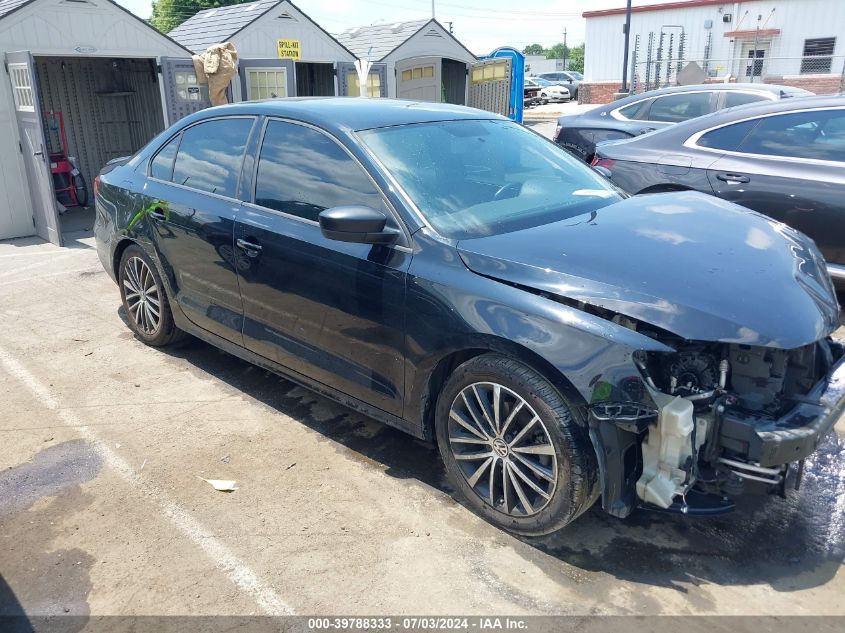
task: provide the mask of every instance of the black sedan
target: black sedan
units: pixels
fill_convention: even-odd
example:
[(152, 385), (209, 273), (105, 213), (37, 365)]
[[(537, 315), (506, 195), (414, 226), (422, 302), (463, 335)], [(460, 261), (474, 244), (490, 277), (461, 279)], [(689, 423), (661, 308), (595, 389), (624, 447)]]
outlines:
[(503, 117), (467, 108), (429, 103), (336, 98), (244, 103), (205, 110), (175, 124), (130, 159), (112, 163), (97, 179), (95, 232), (101, 263), (118, 284), (127, 322), (139, 340), (156, 347), (172, 344), (188, 333), (438, 446), (457, 497), (494, 524), (521, 534), (543, 534), (572, 522), (600, 497), (603, 509), (624, 518), (639, 505), (687, 513), (727, 511), (732, 497), (755, 489), (785, 491), (790, 465), (810, 455), (845, 407), (845, 350), (829, 337), (837, 326), (837, 305), (820, 253), (802, 234), (710, 196), (690, 192), (628, 198), (554, 144)]
[(630, 138), (726, 108), (759, 101), (767, 101), (796, 96), (808, 96), (812, 93), (794, 87), (766, 84), (735, 84), (708, 84), (673, 87), (636, 94), (590, 110), (578, 115), (565, 115), (558, 118), (554, 139), (559, 144), (579, 158), (589, 163), (594, 155), (596, 144), (609, 140)]
[(728, 110), (643, 137), (600, 145), (593, 163), (607, 170), (615, 184), (633, 194), (686, 189), (694, 189), (737, 203), (785, 223), (814, 239), (828, 263), (828, 268), (838, 288), (845, 290), (845, 97), (813, 97), (802, 99), (756, 104)]

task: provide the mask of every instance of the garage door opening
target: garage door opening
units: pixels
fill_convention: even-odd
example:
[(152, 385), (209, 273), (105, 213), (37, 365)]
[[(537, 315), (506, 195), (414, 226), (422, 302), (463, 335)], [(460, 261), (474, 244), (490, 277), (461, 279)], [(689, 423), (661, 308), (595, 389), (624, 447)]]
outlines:
[(93, 229), (93, 180), (108, 160), (134, 153), (165, 127), (155, 61), (151, 59), (34, 57), (40, 96), (45, 139), (49, 153), (54, 192), (59, 203), (61, 230), (64, 234)]
[(442, 63), (442, 94), (444, 102), (457, 105), (466, 105), (467, 71), (467, 64), (466, 62), (443, 58)]
[(296, 62), (295, 66), (296, 82), (296, 96), (335, 96), (334, 73), (334, 64), (324, 63)]

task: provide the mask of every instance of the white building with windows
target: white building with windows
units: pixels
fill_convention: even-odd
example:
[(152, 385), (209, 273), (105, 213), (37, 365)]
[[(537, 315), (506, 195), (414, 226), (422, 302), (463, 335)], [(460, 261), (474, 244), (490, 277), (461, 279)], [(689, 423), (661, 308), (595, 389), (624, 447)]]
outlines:
[[(845, 0), (746, 0), (735, 2), (716, 0), (686, 0), (635, 6), (632, 11), (628, 78), (651, 87), (673, 84), (680, 63), (694, 61), (702, 67), (711, 80), (740, 81), (761, 81), (791, 85), (820, 93), (837, 93), (845, 70)], [(586, 12), (585, 57), (585, 82), (593, 102), (600, 102), (620, 88), (622, 74), (625, 14), (624, 1), (619, 8)]]

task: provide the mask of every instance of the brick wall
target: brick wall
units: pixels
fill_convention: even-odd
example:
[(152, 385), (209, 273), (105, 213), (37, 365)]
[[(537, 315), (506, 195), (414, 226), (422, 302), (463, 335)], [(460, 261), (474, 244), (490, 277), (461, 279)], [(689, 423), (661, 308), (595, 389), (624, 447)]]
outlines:
[[(762, 79), (764, 83), (785, 85), (804, 89), (820, 95), (837, 94), (841, 91), (842, 79), (841, 75), (825, 74), (808, 75), (767, 76)], [(605, 104), (613, 101), (613, 95), (621, 89), (621, 82), (584, 82), (579, 85), (578, 102), (584, 104)], [(709, 80), (713, 83), (720, 82), (722, 80)]]
[(611, 102), (614, 94), (620, 91), (621, 87), (621, 82), (593, 82), (587, 83), (583, 82), (579, 85), (578, 92), (578, 101), (582, 104), (603, 104)]

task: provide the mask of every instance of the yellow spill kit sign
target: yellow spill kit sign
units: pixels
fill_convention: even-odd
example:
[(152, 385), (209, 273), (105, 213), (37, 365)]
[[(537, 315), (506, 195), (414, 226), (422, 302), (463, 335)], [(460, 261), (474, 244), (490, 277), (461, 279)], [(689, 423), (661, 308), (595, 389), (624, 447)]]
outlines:
[(283, 59), (300, 60), (301, 56), (300, 41), (295, 39), (278, 39), (277, 42), (278, 58)]

